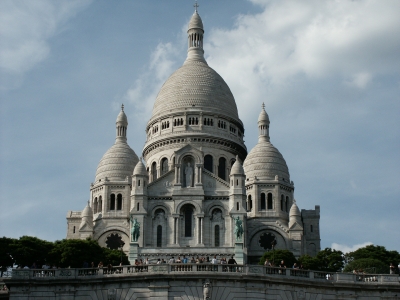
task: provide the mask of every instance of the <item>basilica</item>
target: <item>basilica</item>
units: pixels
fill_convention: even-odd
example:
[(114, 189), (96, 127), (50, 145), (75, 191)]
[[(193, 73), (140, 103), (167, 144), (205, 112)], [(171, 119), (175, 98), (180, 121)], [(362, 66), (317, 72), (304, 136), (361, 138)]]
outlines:
[(127, 143), (128, 119), (123, 106), (116, 120), (116, 139), (114, 144), (99, 161), (94, 181), (90, 187), (90, 199), (83, 211), (69, 211), (67, 215), (67, 239), (93, 238), (103, 247), (123, 250), (129, 257), (131, 263), (140, 258), (155, 262), (159, 258), (186, 256), (194, 257), (233, 256), (238, 263), (256, 263), (264, 252), (274, 249), (288, 249), (297, 257), (304, 254), (315, 255), (320, 249), (320, 234), (319, 229), (320, 209), (318, 205), (312, 210), (300, 210), (294, 198), (294, 185), (282, 154), (271, 144), (269, 132), (270, 120), (263, 104), (258, 119), (250, 128), (258, 131), (258, 143), (249, 153), (243, 140), (244, 128), (231, 90), (221, 76), (206, 63), (203, 48), (204, 26), (196, 8), (189, 23), (187, 32), (188, 44), (187, 57), (182, 66), (167, 79), (156, 97), (152, 113), (146, 127), (147, 137), (140, 160)]

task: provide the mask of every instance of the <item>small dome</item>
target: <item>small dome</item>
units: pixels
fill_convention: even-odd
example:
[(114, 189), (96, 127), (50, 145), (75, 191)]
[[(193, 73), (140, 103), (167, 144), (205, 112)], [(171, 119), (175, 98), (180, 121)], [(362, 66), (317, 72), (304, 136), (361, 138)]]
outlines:
[(260, 113), (259, 115), (258, 122), (258, 123), (262, 122), (265, 123), (269, 123), (270, 121), (269, 122), (269, 117), (264, 108), (263, 108)]
[(117, 118), (116, 122), (118, 123), (119, 122), (123, 123), (128, 124), (127, 116), (126, 115), (124, 111), (123, 112), (123, 108), (118, 115)]
[(143, 163), (142, 159), (140, 157), (140, 159), (136, 165), (133, 172), (133, 175), (142, 175), (147, 176), (147, 172), (146, 168)]
[(257, 144), (250, 152), (247, 156), (243, 164), (244, 170), (247, 178), (253, 178), (256, 176), (260, 179), (274, 180), (276, 175), (278, 175), (279, 179), (283, 179), (289, 183), (290, 179), (289, 171), (285, 160), (280, 152), (269, 141), (265, 140), (260, 140)]
[(126, 142), (117, 142), (105, 153), (99, 163), (97, 168), (95, 182), (105, 177), (112, 179), (125, 180), (126, 177), (132, 175), (134, 168), (138, 161), (138, 158), (134, 151), (132, 150)]
[(299, 209), (295, 201), (294, 201), (291, 207), (289, 214), (289, 216), (301, 216), (300, 210)]
[(244, 170), (242, 165), (240, 161), (239, 160), (238, 156), (236, 156), (236, 160), (231, 169), (230, 175), (244, 175)]
[(93, 211), (89, 204), (87, 204), (87, 205), (81, 213), (81, 218), (93, 218)]
[(188, 30), (193, 29), (202, 29), (204, 32), (204, 29), (201, 17), (199, 15), (197, 12), (198, 11), (195, 11), (191, 18), (191, 19), (188, 26)]

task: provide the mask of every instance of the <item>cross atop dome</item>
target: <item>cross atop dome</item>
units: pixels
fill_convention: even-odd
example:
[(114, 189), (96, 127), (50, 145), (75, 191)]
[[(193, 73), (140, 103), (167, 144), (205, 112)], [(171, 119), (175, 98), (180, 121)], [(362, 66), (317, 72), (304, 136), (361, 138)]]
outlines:
[(124, 111), (124, 104), (121, 105), (121, 110)]
[(262, 109), (265, 110), (265, 105), (263, 101), (262, 105)]
[(194, 5), (193, 5), (195, 8), (195, 13), (199, 12), (198, 11), (198, 8), (199, 6), (197, 2), (197, 0), (196, 0)]

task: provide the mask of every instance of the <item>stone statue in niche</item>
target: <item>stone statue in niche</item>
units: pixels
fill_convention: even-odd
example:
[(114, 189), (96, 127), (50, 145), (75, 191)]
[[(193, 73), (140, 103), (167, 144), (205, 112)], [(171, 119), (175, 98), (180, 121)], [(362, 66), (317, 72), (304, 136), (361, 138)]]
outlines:
[(203, 286), (203, 299), (206, 300), (210, 300), (211, 298), (211, 283), (207, 280)]
[(234, 233), (236, 237), (236, 240), (241, 240), (244, 231), (243, 230), (243, 226), (242, 224), (243, 222), (239, 217), (235, 218), (237, 219), (233, 218), (235, 223), (235, 228)]
[(186, 167), (185, 168), (185, 172), (186, 186), (187, 188), (192, 187), (193, 173), (193, 168), (191, 167), (190, 162), (188, 162)]

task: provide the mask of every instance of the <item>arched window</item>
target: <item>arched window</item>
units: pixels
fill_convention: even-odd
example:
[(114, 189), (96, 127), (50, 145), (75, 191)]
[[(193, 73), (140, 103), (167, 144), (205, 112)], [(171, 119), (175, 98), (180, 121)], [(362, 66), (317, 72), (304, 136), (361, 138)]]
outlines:
[(122, 210), (122, 196), (123, 195), (119, 194), (117, 196), (117, 210)]
[(140, 188), (140, 184), (141, 184), (139, 179), (138, 181), (138, 185)]
[(115, 194), (111, 194), (110, 199), (110, 210), (115, 210)]
[(226, 168), (226, 159), (223, 157), (221, 157), (220, 159), (219, 157), (218, 173), (218, 177), (219, 177), (224, 180), (226, 180), (225, 172)]
[(281, 210), (284, 211), (284, 195), (281, 195), (281, 204), (280, 202), (281, 206)]
[(99, 196), (98, 208), (98, 212), (102, 212), (102, 196)]
[(250, 194), (248, 197), (248, 211), (252, 211), (252, 205), (253, 207), (252, 202), (252, 198)]
[(93, 205), (93, 211), (95, 215), (97, 213), (97, 209), (98, 203), (97, 196), (94, 200)]
[(288, 212), (289, 198), (290, 197), (286, 197), (285, 208), (286, 208), (286, 212)]
[(273, 208), (272, 193), (268, 193), (268, 209), (273, 209)]
[(265, 193), (261, 193), (261, 203), (260, 208), (261, 210), (265, 210), (266, 208), (266, 200)]
[(184, 223), (184, 236), (187, 237), (192, 237), (192, 225), (193, 213), (193, 209), (191, 205), (186, 205), (183, 207)]
[(157, 166), (156, 162), (153, 162), (151, 167), (152, 177), (152, 181), (155, 181), (157, 178)]
[(204, 168), (212, 173), (213, 173), (213, 157), (210, 155), (206, 155), (204, 158)]
[(219, 247), (220, 245), (220, 229), (219, 225), (217, 225), (215, 226), (214, 239), (215, 247)]
[(159, 225), (157, 227), (157, 247), (162, 247), (162, 227), (163, 226)]
[(161, 162), (161, 175), (163, 175), (168, 172), (168, 160), (167, 158), (163, 158)]
[(310, 232), (313, 232), (313, 225), (310, 225)]

